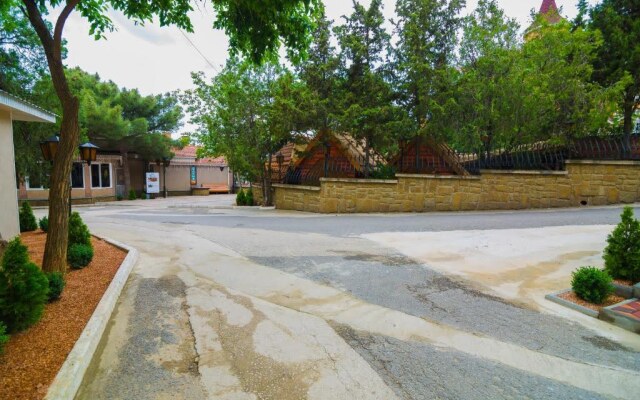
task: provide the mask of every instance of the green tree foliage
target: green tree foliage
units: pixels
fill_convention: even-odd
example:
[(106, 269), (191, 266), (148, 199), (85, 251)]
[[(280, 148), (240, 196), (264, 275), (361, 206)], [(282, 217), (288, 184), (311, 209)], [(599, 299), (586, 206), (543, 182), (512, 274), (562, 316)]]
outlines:
[(69, 246), (76, 244), (89, 246), (90, 247), (92, 246), (91, 241), (91, 235), (89, 230), (87, 226), (83, 221), (79, 213), (77, 212), (73, 212), (69, 220), (69, 230), (68, 228), (69, 235), (68, 240)]
[(372, 0), (368, 9), (354, 0), (354, 9), (352, 15), (343, 17), (346, 23), (334, 29), (341, 47), (341, 60), (340, 71), (341, 77), (340, 112), (338, 117), (339, 127), (365, 143), (365, 176), (369, 176), (369, 160), (371, 148), (381, 148), (386, 146), (388, 124), (393, 121), (394, 113), (392, 101), (392, 90), (389, 82), (385, 79), (387, 55), (390, 49), (390, 36), (384, 28), (385, 19), (382, 13), (382, 0)]
[(47, 232), (48, 232), (49, 221), (47, 216), (45, 216), (39, 220), (38, 223), (39, 226), (42, 231), (46, 233)]
[(245, 192), (241, 187), (236, 195), (236, 205), (239, 206), (245, 206), (246, 204), (246, 196)]
[(0, 321), (4, 322), (10, 332), (22, 331), (35, 323), (41, 318), (48, 295), (49, 286), (46, 276), (36, 265), (29, 261), (27, 250), (18, 237), (10, 242), (3, 256), (0, 271)]
[[(599, 49), (595, 64), (595, 77), (604, 86), (611, 86), (620, 83), (624, 88), (617, 97), (623, 119), (623, 133), (630, 134), (633, 128), (633, 118), (634, 112), (640, 105), (640, 45), (640, 3), (636, 0), (603, 0), (589, 10), (590, 20), (588, 27), (601, 33), (604, 43)], [(585, 14), (586, 7), (583, 3), (581, 17)], [(585, 23), (581, 18), (578, 23)]]
[(450, 91), (453, 77), (452, 64), (457, 41), (457, 33), (461, 23), (460, 12), (466, 2), (462, 0), (397, 0), (396, 5), (397, 20), (393, 22), (398, 40), (394, 50), (394, 63), (399, 99), (410, 119), (409, 127), (400, 131), (400, 139), (408, 139), (415, 136), (427, 133), (439, 136), (441, 126), (436, 126), (433, 116), (439, 112), (451, 96)]
[(611, 276), (606, 272), (595, 267), (581, 267), (572, 274), (572, 288), (576, 295), (580, 298), (591, 303), (598, 304), (602, 304), (614, 290)]
[(23, 232), (35, 231), (38, 227), (37, 221), (30, 205), (27, 201), (22, 203), (19, 212), (19, 219), (20, 231)]
[(605, 270), (613, 277), (620, 279), (631, 280), (635, 283), (640, 281), (640, 223), (634, 216), (632, 207), (625, 207), (621, 217), (621, 221), (613, 231), (607, 238), (607, 246), (604, 251)]

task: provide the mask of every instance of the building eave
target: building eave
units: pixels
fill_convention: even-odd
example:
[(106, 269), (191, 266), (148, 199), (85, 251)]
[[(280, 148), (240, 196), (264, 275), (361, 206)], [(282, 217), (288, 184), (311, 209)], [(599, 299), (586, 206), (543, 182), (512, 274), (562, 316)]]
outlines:
[(55, 123), (57, 115), (18, 97), (2, 90), (0, 90), (0, 110), (2, 110), (10, 112), (12, 120), (34, 122)]

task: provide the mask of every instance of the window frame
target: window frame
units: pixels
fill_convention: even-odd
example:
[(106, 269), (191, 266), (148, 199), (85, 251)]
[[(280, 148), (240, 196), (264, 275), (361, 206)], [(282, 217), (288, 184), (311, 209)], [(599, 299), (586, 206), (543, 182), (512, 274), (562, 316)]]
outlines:
[(73, 169), (70, 178), (71, 185), (72, 189), (84, 189), (86, 188), (85, 175), (84, 162), (73, 162), (73, 165), (80, 164), (81, 166), (81, 170), (82, 186), (80, 187), (74, 187), (73, 184)]
[[(90, 177), (91, 175), (91, 189), (113, 189), (113, 168), (112, 163), (92, 163), (91, 166)], [(102, 165), (108, 165), (109, 175), (109, 186), (102, 186)], [(93, 169), (95, 165), (98, 169), (98, 185), (94, 187), (93, 176)]]

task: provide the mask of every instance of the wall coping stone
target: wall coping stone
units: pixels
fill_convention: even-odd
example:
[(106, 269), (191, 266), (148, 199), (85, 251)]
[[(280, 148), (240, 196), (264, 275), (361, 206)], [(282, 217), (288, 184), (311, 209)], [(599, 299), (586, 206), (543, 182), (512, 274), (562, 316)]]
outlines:
[(320, 178), (320, 182), (333, 182), (356, 183), (363, 183), (386, 184), (397, 184), (399, 180), (394, 180), (372, 179), (368, 179), (346, 178)]
[(320, 187), (310, 186), (299, 185), (281, 184), (272, 184), (272, 187), (290, 189), (294, 189), (308, 191), (320, 191), (321, 189)]
[(598, 165), (623, 165), (640, 166), (640, 161), (628, 160), (566, 160), (565, 163), (568, 164), (577, 164)]
[(500, 174), (523, 175), (547, 175), (567, 176), (569, 171), (557, 171), (535, 170), (480, 170), (480, 174)]
[(423, 174), (396, 174), (396, 177), (401, 178), (427, 179), (447, 179), (470, 180), (479, 180), (482, 178), (478, 176), (473, 176), (451, 175), (445, 175)]

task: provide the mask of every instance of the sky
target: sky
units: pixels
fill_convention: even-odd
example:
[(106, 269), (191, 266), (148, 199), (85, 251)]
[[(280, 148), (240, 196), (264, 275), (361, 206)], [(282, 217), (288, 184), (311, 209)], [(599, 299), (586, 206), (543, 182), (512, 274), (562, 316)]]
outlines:
[[(195, 71), (204, 71), (206, 75), (212, 76), (221, 69), (226, 60), (228, 43), (225, 34), (210, 27), (215, 16), (210, 9), (202, 9), (192, 12), (191, 19), (194, 26), (194, 33), (186, 33), (174, 27), (161, 28), (158, 24), (148, 23), (144, 27), (134, 25), (121, 14), (112, 11), (110, 15), (118, 31), (107, 33), (107, 39), (96, 41), (88, 35), (89, 27), (85, 20), (77, 13), (72, 14), (66, 25), (64, 35), (68, 43), (67, 65), (71, 67), (77, 66), (91, 73), (98, 73), (102, 79), (112, 80), (120, 86), (128, 88), (138, 88), (142, 94), (154, 94), (187, 89), (192, 87), (190, 72)], [(530, 24), (530, 10), (540, 8), (543, 0), (497, 0), (508, 16), (514, 18), (525, 28)], [(324, 0), (328, 17), (339, 23), (342, 15), (351, 13), (352, 2), (348, 0)], [(577, 12), (576, 5), (578, 0), (555, 0), (564, 17), (573, 18)], [(395, 0), (384, 0), (385, 14), (388, 19), (393, 17)], [(473, 10), (477, 4), (477, 0), (467, 0), (467, 12)], [(360, 0), (362, 4), (368, 5), (371, 0)], [(55, 18), (57, 13), (52, 13), (50, 18)]]

